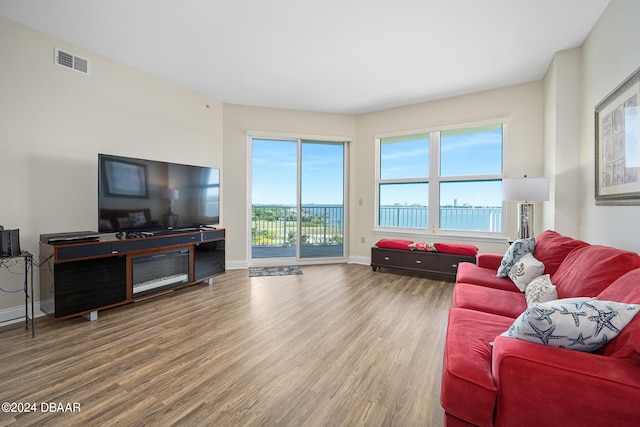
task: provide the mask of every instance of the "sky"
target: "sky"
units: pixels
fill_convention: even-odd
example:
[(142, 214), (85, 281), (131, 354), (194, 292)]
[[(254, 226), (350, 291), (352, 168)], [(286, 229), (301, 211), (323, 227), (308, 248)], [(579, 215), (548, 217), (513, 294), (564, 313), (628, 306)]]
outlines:
[[(440, 144), (441, 150), (441, 176), (446, 177), (461, 177), (473, 175), (502, 173), (502, 125), (491, 125), (467, 130), (442, 131)], [(381, 174), (383, 179), (418, 178), (428, 179), (430, 175), (438, 172), (429, 170), (429, 134), (422, 134), (414, 138), (406, 137), (383, 138), (381, 152)], [(491, 182), (461, 183), (442, 183), (441, 188), (441, 205), (502, 206), (502, 192), (500, 180)], [(426, 185), (414, 184), (395, 185), (387, 191), (381, 190), (381, 203), (386, 205), (401, 204), (416, 204), (427, 205)]]
[[(252, 204), (260, 204), (296, 205), (297, 196), (297, 141), (268, 140), (254, 139), (252, 147), (253, 164), (252, 171)], [(303, 142), (301, 159), (302, 165), (302, 204), (320, 204), (343, 205), (343, 145), (339, 143), (329, 143)]]
[[(252, 147), (253, 166), (252, 171), (252, 204), (275, 204), (296, 205), (297, 141), (254, 139)], [(441, 156), (443, 167), (442, 176), (463, 176), (502, 172), (502, 129), (500, 125), (490, 125), (467, 132), (458, 130), (441, 132)], [(343, 144), (308, 142), (302, 143), (302, 204), (343, 204)], [(381, 150), (381, 162), (382, 178), (417, 178), (429, 176), (429, 134), (424, 134), (414, 139), (403, 137), (384, 139)], [(442, 183), (441, 188), (441, 205), (502, 206), (502, 193), (500, 181), (472, 183)], [(389, 184), (387, 188), (381, 189), (381, 204), (386, 205), (427, 205), (428, 196), (425, 184)], [(371, 174), (375, 169), (375, 165), (371, 165)]]

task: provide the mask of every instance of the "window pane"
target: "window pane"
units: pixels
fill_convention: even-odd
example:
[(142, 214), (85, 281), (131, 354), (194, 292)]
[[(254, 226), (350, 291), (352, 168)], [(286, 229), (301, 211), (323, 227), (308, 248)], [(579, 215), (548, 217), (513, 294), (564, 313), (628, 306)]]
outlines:
[(501, 180), (486, 181), (446, 182), (440, 184), (440, 229), (479, 231), (502, 232), (502, 189)]
[(502, 174), (502, 156), (503, 134), (501, 124), (491, 125), (471, 128), (442, 131), (440, 143), (441, 150), (440, 157), (441, 176), (457, 176), (491, 174)]
[(408, 183), (404, 184), (381, 184), (379, 188), (380, 199), (379, 206), (379, 225), (391, 227), (422, 228), (428, 228), (428, 183)]
[(301, 199), (300, 238), (300, 257), (335, 257), (344, 255), (344, 154), (345, 148), (343, 143), (338, 143), (303, 140), (301, 156), (301, 188), (300, 195)]
[(258, 204), (295, 206), (297, 194), (297, 141), (260, 139), (255, 138), (252, 142), (252, 204)]
[(425, 178), (429, 176), (429, 134), (416, 134), (396, 137), (382, 138), (380, 142), (380, 179), (407, 178)]

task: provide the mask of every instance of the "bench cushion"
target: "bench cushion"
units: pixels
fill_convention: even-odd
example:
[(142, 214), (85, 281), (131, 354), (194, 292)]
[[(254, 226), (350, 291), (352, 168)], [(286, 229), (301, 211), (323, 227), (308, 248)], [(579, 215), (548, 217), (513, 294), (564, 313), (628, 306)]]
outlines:
[(450, 254), (462, 255), (473, 256), (477, 254), (478, 250), (476, 246), (464, 244), (435, 243), (434, 242), (435, 249), (439, 252)]
[(381, 248), (408, 250), (410, 249), (409, 246), (413, 242), (410, 240), (396, 239), (380, 239), (375, 245), (376, 247)]

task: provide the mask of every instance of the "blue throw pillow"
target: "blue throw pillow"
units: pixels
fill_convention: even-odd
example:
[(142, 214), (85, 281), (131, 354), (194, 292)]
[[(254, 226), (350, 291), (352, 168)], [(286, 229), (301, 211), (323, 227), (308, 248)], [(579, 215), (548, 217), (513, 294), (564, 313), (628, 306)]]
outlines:
[(497, 273), (497, 277), (507, 277), (511, 269), (516, 262), (525, 255), (529, 253), (533, 253), (534, 251), (535, 238), (531, 237), (532, 238), (520, 239), (513, 242), (505, 254), (499, 267)]

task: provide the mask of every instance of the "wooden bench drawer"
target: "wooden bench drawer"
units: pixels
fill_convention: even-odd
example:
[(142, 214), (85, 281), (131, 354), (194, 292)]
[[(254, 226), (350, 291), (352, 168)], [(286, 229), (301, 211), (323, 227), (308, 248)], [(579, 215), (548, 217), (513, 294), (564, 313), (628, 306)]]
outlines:
[(383, 266), (396, 266), (401, 264), (402, 260), (401, 256), (403, 252), (392, 250), (379, 249), (375, 248), (378, 250), (372, 250), (372, 263), (377, 264)]
[(422, 252), (406, 252), (401, 254), (402, 256), (402, 263), (399, 265), (406, 268), (408, 268), (423, 270), (438, 270), (438, 256), (432, 253)]

